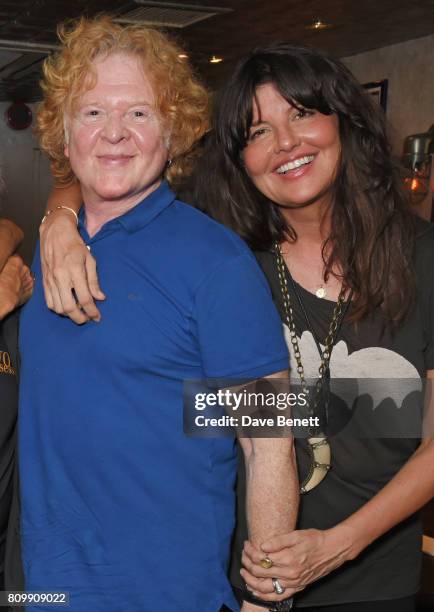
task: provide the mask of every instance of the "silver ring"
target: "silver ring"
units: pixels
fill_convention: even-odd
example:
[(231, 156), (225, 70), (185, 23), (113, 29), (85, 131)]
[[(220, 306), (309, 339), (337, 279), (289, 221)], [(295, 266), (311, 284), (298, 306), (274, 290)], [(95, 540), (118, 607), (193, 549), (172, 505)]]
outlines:
[(286, 589), (283, 587), (282, 586), (277, 578), (272, 578), (272, 582), (274, 590), (277, 595), (282, 595)]

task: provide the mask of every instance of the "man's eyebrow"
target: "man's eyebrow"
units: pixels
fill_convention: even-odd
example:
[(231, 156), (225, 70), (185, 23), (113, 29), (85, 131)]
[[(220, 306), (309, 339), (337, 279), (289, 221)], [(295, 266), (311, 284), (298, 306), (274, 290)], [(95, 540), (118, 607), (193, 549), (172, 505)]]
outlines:
[[(153, 103), (149, 101), (141, 100), (137, 100), (139, 101), (133, 101), (127, 106), (130, 108), (136, 106), (146, 106), (152, 108), (153, 108)], [(104, 101), (98, 100), (85, 101), (87, 100), (83, 101), (81, 105), (82, 107), (93, 106), (99, 106), (104, 105)]]
[(147, 106), (152, 107), (153, 105), (153, 103), (149, 101), (141, 100), (137, 101), (135, 101), (130, 105), (133, 106), (138, 106), (136, 105), (143, 106)]

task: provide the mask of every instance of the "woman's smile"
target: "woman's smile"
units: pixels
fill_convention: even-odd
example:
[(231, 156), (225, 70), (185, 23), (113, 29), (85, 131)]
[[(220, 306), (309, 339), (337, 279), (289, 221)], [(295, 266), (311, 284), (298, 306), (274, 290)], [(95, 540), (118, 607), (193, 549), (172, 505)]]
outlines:
[(272, 201), (282, 206), (295, 207), (302, 207), (309, 203), (328, 203), (340, 156), (341, 150), (338, 119), (336, 115), (325, 115), (317, 111), (293, 106), (286, 101), (272, 83), (257, 87), (253, 107), (253, 120), (243, 156), (246, 171), (257, 188)]

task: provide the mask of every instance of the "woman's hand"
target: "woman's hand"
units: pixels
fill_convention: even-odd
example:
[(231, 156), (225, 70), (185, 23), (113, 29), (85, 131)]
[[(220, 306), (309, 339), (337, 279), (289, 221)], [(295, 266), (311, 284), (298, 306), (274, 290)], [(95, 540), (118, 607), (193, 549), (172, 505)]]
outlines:
[[(241, 574), (249, 589), (262, 599), (269, 601), (277, 601), (286, 598), (303, 589), (308, 585), (331, 572), (348, 560), (355, 557), (352, 544), (353, 540), (351, 529), (345, 525), (339, 525), (331, 529), (325, 530), (310, 529), (294, 531), (288, 534), (271, 539), (262, 545), (260, 551), (246, 541), (242, 558), (243, 569)], [(272, 582), (272, 578), (277, 578), (285, 590), (283, 594), (279, 596), (275, 593)], [(273, 566), (269, 569), (263, 569), (259, 562), (267, 555), (273, 562)]]
[(7, 261), (0, 274), (0, 320), (19, 306), (25, 303), (30, 297), (32, 293), (34, 282), (29, 269), (18, 255), (13, 255)]
[(96, 263), (77, 231), (74, 217), (69, 211), (57, 210), (48, 216), (40, 228), (41, 250), (41, 262), (43, 277), (43, 284), (47, 306), (58, 314), (67, 316), (77, 324), (83, 324), (89, 320), (100, 321), (101, 315), (93, 300), (104, 300), (105, 296), (100, 288), (97, 276)]

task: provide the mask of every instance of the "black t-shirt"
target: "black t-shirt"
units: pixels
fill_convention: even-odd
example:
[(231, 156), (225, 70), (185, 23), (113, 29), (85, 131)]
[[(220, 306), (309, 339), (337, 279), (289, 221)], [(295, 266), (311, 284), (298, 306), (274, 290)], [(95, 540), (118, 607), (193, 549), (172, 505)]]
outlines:
[(8, 320), (0, 323), (0, 579), (3, 586), (6, 538), (8, 523), (12, 501), (14, 485), (14, 477), (17, 409), (18, 398), (17, 367), (15, 351), (7, 342), (5, 330), (8, 326), (15, 325), (15, 321)]
[[(347, 518), (374, 496), (399, 470), (417, 448), (419, 441), (412, 431), (412, 437), (373, 437), (371, 428), (357, 436), (357, 428), (364, 427), (364, 414), (386, 415), (399, 414), (409, 421), (420, 422), (420, 393), (403, 393), (391, 383), (389, 391), (383, 385), (370, 396), (364, 394), (352, 408), (357, 416), (352, 423), (355, 435), (341, 432), (331, 437), (332, 468), (322, 483), (301, 498), (298, 529), (314, 528), (327, 529)], [(412, 388), (418, 377), (434, 367), (434, 226), (420, 222), (418, 226), (415, 256), (415, 268), (417, 280), (417, 304), (407, 321), (393, 334), (385, 330), (380, 315), (374, 315), (356, 325), (344, 322), (332, 354), (330, 369), (332, 378), (372, 379), (407, 379)], [(418, 590), (421, 558), (421, 522), (416, 515), (398, 525), (371, 545), (356, 558), (308, 587), (297, 596), (297, 605), (301, 607), (398, 598), (413, 594)], [(288, 282), (298, 340), (306, 377), (316, 378), (320, 361), (318, 350), (291, 286)], [(315, 296), (301, 287), (295, 286), (308, 312), (314, 333), (322, 342), (326, 336), (335, 303)], [(274, 253), (257, 253), (258, 260), (270, 284), (274, 300), (284, 321), (285, 317)], [(296, 447), (300, 479), (306, 475), (310, 462), (305, 440), (296, 439)], [(239, 525), (235, 540), (235, 548), (240, 548), (246, 537), (244, 511), (240, 502), (238, 513)], [(345, 410), (333, 399), (330, 406), (330, 422), (340, 412), (339, 423), (345, 422)], [(235, 553), (231, 576), (235, 585), (240, 585), (239, 570), (235, 561), (239, 556), (239, 549)], [(239, 500), (244, 498), (244, 478), (242, 465), (239, 480)], [(287, 328), (285, 329), (294, 368), (295, 362)], [(291, 379), (298, 379), (295, 370)]]

